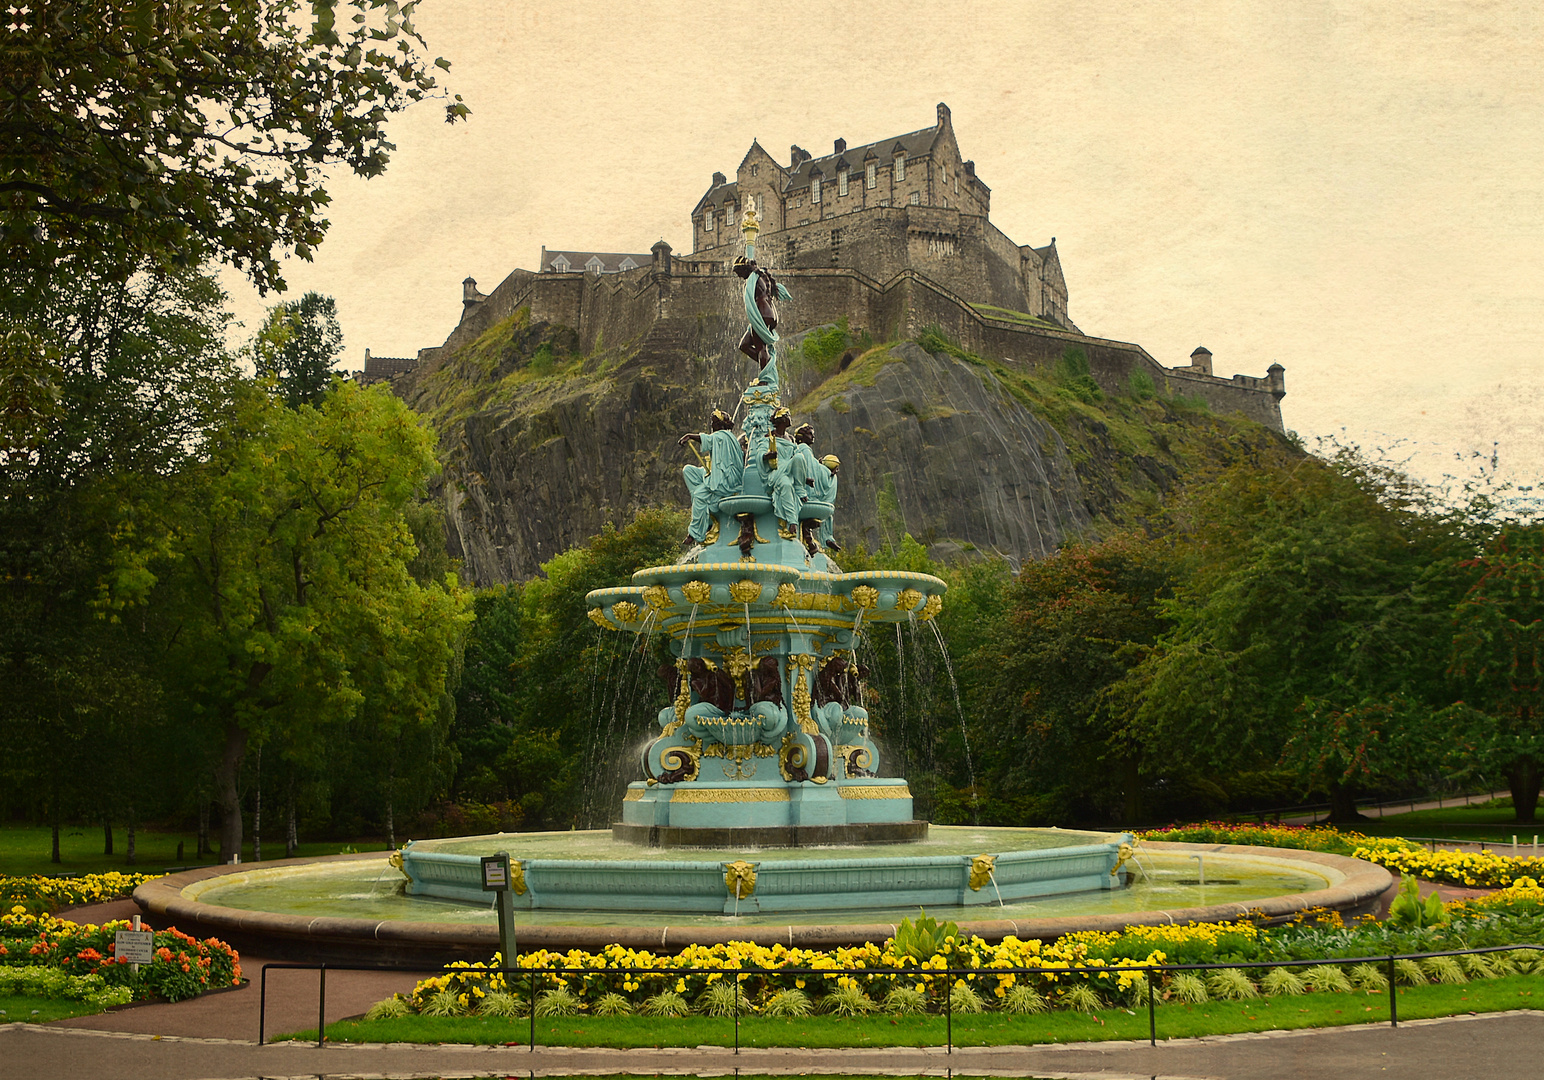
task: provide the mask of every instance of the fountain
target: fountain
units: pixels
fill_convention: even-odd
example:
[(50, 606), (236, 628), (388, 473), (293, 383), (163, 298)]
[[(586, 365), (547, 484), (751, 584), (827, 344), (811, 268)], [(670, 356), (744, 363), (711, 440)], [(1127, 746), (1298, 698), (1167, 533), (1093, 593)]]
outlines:
[[(816, 456), (809, 426), (794, 431), (779, 394), (775, 303), (789, 294), (755, 259), (756, 213), (746, 210), (744, 257), (736, 261), (749, 326), (739, 346), (761, 369), (741, 396), (736, 418), (716, 411), (706, 431), (681, 436), (702, 462), (682, 470), (693, 501), (688, 552), (677, 564), (639, 570), (630, 585), (590, 592), (588, 617), (604, 630), (668, 635), (673, 663), (660, 671), (672, 693), (609, 835), (603, 831), (504, 835), (411, 842), (389, 859), (408, 879), (381, 896), (381, 854), (195, 870), (144, 884), (134, 898), (149, 914), (274, 955), (412, 962), (485, 957), (498, 943), (480, 876), (481, 856), (507, 849), (522, 946), (599, 948), (611, 943), (661, 950), (732, 939), (826, 948), (888, 937), (901, 917), (924, 905), (987, 938), (1044, 936), (1131, 924), (1236, 918), (1253, 911), (1281, 919), (1315, 906), (1365, 912), (1391, 881), (1387, 871), (1355, 860), (1306, 852), (1169, 844), (1148, 844), (1143, 879), (1133, 888), (1130, 834), (940, 827), (916, 820), (906, 780), (884, 776), (857, 649), (865, 625), (932, 621), (941, 609), (946, 585), (930, 575), (893, 571), (844, 573), (831, 557), (838, 458)], [(1207, 854), (1204, 874), (1191, 869), (1192, 851)]]
[[(1129, 835), (1075, 834), (1026, 848), (931, 855), (884, 853), (883, 846), (926, 840), (929, 824), (915, 819), (907, 782), (880, 776), (881, 753), (873, 738), (857, 644), (864, 625), (930, 621), (941, 611), (946, 584), (932, 575), (899, 571), (842, 572), (830, 555), (840, 459), (815, 456), (813, 428), (796, 429), (779, 393), (776, 301), (790, 295), (756, 259), (756, 210), (744, 214), (745, 255), (736, 261), (748, 324), (739, 348), (760, 367), (740, 398), (740, 432), (729, 414), (716, 410), (705, 431), (679, 437), (701, 461), (682, 470), (693, 503), (687, 554), (678, 564), (640, 569), (630, 585), (590, 592), (588, 617), (604, 630), (668, 635), (674, 664), (661, 670), (674, 699), (658, 716), (659, 732), (641, 754), (642, 779), (629, 785), (612, 837), (644, 848), (715, 849), (723, 855), (629, 860), (527, 859), (520, 864), (524, 887), (516, 907), (741, 914), (1004, 903), (1029, 897), (1121, 887)], [(408, 894), (481, 902), (478, 857), (432, 841), (408, 845), (401, 853)], [(756, 858), (755, 851), (851, 845), (841, 860)]]

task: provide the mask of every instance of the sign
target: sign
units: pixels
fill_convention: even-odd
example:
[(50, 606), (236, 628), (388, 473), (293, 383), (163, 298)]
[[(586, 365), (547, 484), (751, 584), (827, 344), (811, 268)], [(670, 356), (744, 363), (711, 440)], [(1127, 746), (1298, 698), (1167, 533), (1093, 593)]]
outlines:
[(497, 855), (481, 857), (482, 875), (482, 890), (487, 891), (500, 891), (510, 889), (509, 856), (503, 852)]
[(115, 957), (133, 964), (152, 965), (154, 958), (154, 948), (153, 931), (117, 930), (115, 941)]

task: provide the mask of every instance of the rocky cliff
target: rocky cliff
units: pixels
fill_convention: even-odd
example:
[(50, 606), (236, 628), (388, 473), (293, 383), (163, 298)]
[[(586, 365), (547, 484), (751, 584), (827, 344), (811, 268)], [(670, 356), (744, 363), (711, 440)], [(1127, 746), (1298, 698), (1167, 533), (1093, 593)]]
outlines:
[[(838, 542), (876, 547), (909, 533), (943, 556), (974, 551), (999, 554), (1013, 562), (1044, 555), (1069, 536), (1107, 530), (1154, 513), (1182, 478), (1242, 454), (1293, 452), (1283, 437), (1244, 418), (1214, 416), (1198, 401), (1164, 398), (1135, 379), (1129, 393), (1102, 392), (1071, 353), (1053, 374), (975, 356), (934, 335), (892, 345), (849, 341), (839, 327), (825, 327), (785, 342), (784, 395), (798, 423), (815, 425), (817, 454), (836, 453), (842, 462), (836, 524)], [(398, 393), (436, 425), (445, 470), (433, 494), (445, 507), (450, 548), (480, 586), (537, 574), (540, 563), (649, 505), (687, 506), (679, 469), (695, 459), (675, 442), (679, 433), (703, 430), (714, 407), (732, 411), (752, 367), (733, 351), (731, 326), (714, 318), (659, 319), (641, 340), (582, 356), (572, 330), (536, 322), (524, 307), (462, 346), (441, 350), (395, 384)]]

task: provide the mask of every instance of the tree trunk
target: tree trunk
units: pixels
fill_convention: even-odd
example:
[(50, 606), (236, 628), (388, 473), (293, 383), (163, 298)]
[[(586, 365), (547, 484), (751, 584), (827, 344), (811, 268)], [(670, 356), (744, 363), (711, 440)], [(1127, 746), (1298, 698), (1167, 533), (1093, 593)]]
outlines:
[(223, 864), (238, 861), (242, 845), (243, 833), (242, 809), (239, 788), (239, 777), (247, 736), (245, 729), (235, 722), (227, 722), (224, 747), (220, 764), (216, 772), (216, 794), (221, 813), (219, 858)]
[(256, 774), (254, 802), (253, 855), (253, 862), (260, 862), (262, 858), (261, 841), (262, 797), (262, 777), (261, 766), (262, 762), (261, 745), (255, 750), (255, 770)]
[(1511, 763), (1507, 770), (1508, 785), (1514, 802), (1515, 821), (1519, 824), (1533, 824), (1536, 820), (1536, 814), (1542, 779), (1540, 761), (1530, 756), (1524, 756)]
[(51, 811), (51, 830), (52, 838), (51, 863), (58, 864), (62, 862), (60, 847), (60, 813), (58, 783), (56, 778), (52, 788)]
[(385, 822), (389, 849), (394, 851), (396, 848), (394, 828), (394, 803), (393, 794), (394, 788), (395, 754), (394, 754), (389, 766), (386, 790)]
[(1331, 809), (1328, 821), (1334, 824), (1366, 820), (1357, 810), (1355, 804), (1355, 790), (1352, 786), (1331, 782), (1329, 790)]
[(293, 777), (288, 781), (286, 845), (285, 844), (286, 858), (294, 858), (298, 850), (298, 841)]
[(1139, 824), (1142, 810), (1141, 785), (1138, 759), (1134, 756), (1123, 759), (1122, 766), (1124, 789), (1124, 804), (1123, 819), (1126, 824)]
[(209, 799), (200, 790), (198, 806), (198, 830), (196, 846), (196, 858), (200, 859), (210, 851), (209, 834)]
[(131, 866), (136, 864), (137, 859), (136, 846), (136, 831), (135, 808), (132, 802), (127, 807), (126, 838), (126, 864)]
[(110, 817), (104, 814), (103, 818), (104, 846), (103, 855), (110, 855), (114, 854), (114, 842), (113, 829), (111, 824)]

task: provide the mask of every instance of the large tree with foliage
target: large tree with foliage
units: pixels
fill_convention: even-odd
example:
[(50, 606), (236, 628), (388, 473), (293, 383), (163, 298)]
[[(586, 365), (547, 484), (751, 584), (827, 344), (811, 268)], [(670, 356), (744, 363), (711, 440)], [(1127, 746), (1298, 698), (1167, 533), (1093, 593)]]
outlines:
[(1455, 760), (1471, 770), (1505, 774), (1512, 794), (1517, 822), (1534, 823), (1544, 767), (1544, 523), (1507, 523), (1480, 554), (1459, 567), (1470, 575), (1470, 585), (1453, 610), (1452, 669), (1465, 691), (1464, 700), (1445, 715), (1452, 723), (1445, 740)]
[[(1309, 456), (1284, 466), (1236, 465), (1191, 495), (1180, 511), (1185, 546), (1195, 570), (1165, 609), (1171, 626), (1152, 655), (1131, 675), (1140, 704), (1138, 720), (1175, 755), (1203, 768), (1235, 768), (1271, 764), (1290, 746), (1296, 751), (1287, 762), (1328, 783), (1336, 820), (1354, 817), (1354, 786), (1365, 778), (1366, 759), (1351, 757), (1337, 770), (1322, 768), (1322, 739), (1289, 739), (1296, 725), (1321, 722), (1332, 714), (1398, 718), (1406, 712), (1371, 709), (1406, 697), (1440, 705), (1446, 620), (1452, 597), (1444, 567), (1453, 560), (1459, 540), (1448, 518), (1432, 510), (1423, 488), (1348, 449), (1327, 459)], [(1412, 739), (1390, 739), (1396, 746), (1411, 746)]]
[(311, 291), (295, 301), (284, 301), (270, 308), (263, 326), (252, 339), (249, 349), (256, 373), (261, 378), (273, 380), (279, 394), (291, 408), (318, 403), (327, 391), (335, 375), (334, 364), (341, 349), (343, 337), (334, 298)]
[(469, 599), (451, 579), (424, 586), (407, 569), (416, 552), (402, 512), (436, 466), (430, 436), (416, 417), (388, 393), (343, 382), (316, 407), (286, 408), (250, 384), (238, 388), (227, 422), (209, 438), (197, 467), (186, 471), (183, 497), (170, 504), (168, 555), (163, 573), (179, 620), (170, 635), (170, 677), (190, 719), (203, 725), (222, 748), (216, 774), (223, 856), (228, 859), (242, 845), (241, 769), (249, 744), (309, 745), (328, 752), (314, 731), (340, 727), (373, 700), (378, 737), (394, 740), (405, 727), (441, 723), (440, 699)]
[[(326, 167), (338, 163), (367, 178), (384, 171), (391, 148), (385, 127), (391, 115), (436, 92), (434, 69), (449, 64), (428, 58), (412, 20), (415, 0), (219, 0), (35, 0), (12, 11), (0, 40), (5, 147), (0, 167), (5, 262), (15, 270), (13, 285), (26, 286), (31, 275), (74, 271), (87, 264), (126, 272), (148, 260), (156, 266), (190, 268), (216, 258), (246, 270), (261, 290), (283, 287), (278, 258), (287, 250), (307, 258), (326, 232)], [(445, 105), (450, 122), (468, 113), (458, 97)]]
[[(1000, 624), (1000, 636), (971, 657), (983, 705), (978, 711), (996, 787), (1042, 796), (1050, 792), (1098, 805), (1115, 795), (1123, 821), (1141, 820), (1142, 774), (1153, 766), (1147, 733), (1134, 720), (1133, 702), (1118, 690), (1164, 629), (1160, 605), (1171, 596), (1179, 573), (1170, 543), (1122, 533), (1095, 544), (1071, 543), (1043, 561), (1026, 563), (1008, 594), (1008, 616)], [(1159, 750), (1158, 765), (1174, 760)]]

